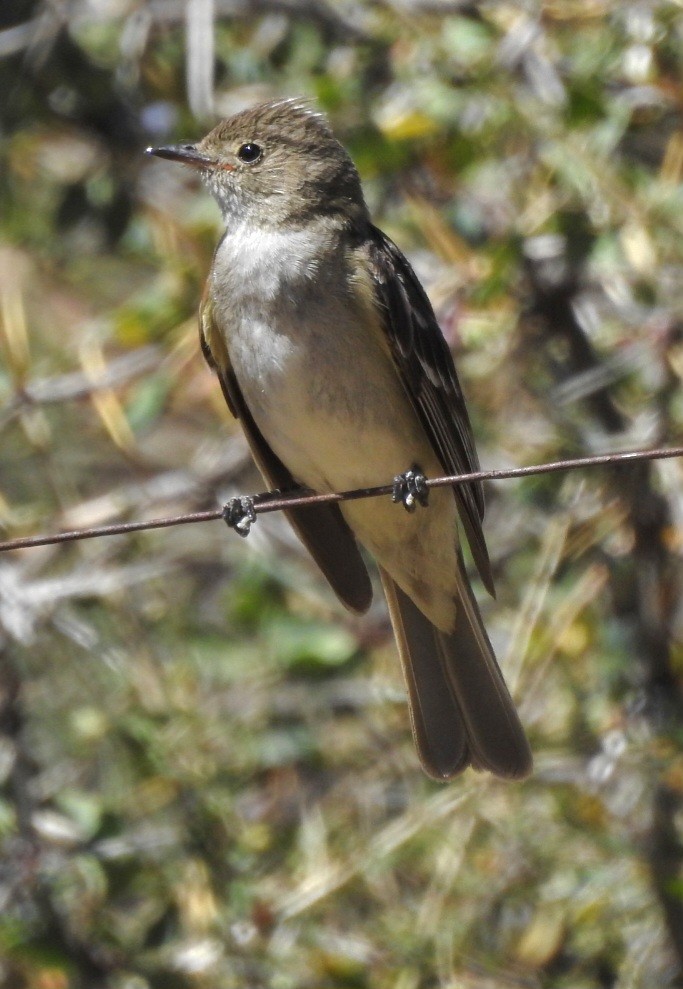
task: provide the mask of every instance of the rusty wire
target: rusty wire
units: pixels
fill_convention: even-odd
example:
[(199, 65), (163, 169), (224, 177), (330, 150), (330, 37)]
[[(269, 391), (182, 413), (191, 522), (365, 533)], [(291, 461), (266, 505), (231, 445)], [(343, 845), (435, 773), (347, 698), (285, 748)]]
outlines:
[[(647, 460), (678, 458), (683, 456), (683, 447), (671, 447), (650, 450), (622, 451), (508, 469), (494, 469), (464, 474), (426, 479), (427, 488), (458, 485), (471, 482), (501, 480), (574, 470), (579, 468), (629, 463)], [(49, 534), (17, 538), (0, 542), (0, 552), (128, 533), (220, 519), (224, 517), (222, 508), (149, 520), (113, 524)], [(378, 486), (339, 492), (318, 494), (299, 489), (290, 493), (266, 492), (252, 496), (256, 515), (288, 509), (390, 495), (394, 489), (394, 482)]]

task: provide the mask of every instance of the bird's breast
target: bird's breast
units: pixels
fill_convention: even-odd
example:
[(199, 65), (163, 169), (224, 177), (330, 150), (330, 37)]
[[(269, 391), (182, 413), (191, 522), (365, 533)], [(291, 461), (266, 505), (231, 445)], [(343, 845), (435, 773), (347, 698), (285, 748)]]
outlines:
[(212, 276), (213, 314), (225, 340), (230, 362), (246, 402), (264, 438), (300, 483), (322, 490), (376, 483), (433, 456), (387, 347), (377, 310), (338, 240), (316, 240), (299, 232), (286, 235), (251, 232), (242, 237), (225, 237), (217, 254)]
[[(416, 464), (433, 477), (440, 467), (391, 356), (366, 280), (349, 270), (343, 252), (311, 252), (308, 241), (247, 237), (245, 242), (221, 243), (212, 276), (212, 315), (224, 339), (232, 368), (243, 396), (264, 439), (298, 482), (319, 491), (352, 489), (384, 483)], [(384, 498), (347, 503), (342, 509), (355, 534), (440, 628), (452, 627), (456, 554), (455, 504), (450, 492), (434, 491), (432, 499), (435, 510), (411, 516)], [(426, 587), (424, 572), (431, 574), (434, 587)]]
[[(211, 287), (217, 321), (223, 331), (233, 369), (256, 420), (269, 414), (323, 415), (332, 411), (337, 418), (356, 418), (364, 412), (372, 414), (373, 401), (367, 409), (368, 390), (362, 378), (363, 365), (372, 360), (377, 371), (375, 353), (381, 332), (371, 325), (359, 301), (342, 240), (329, 234), (313, 234), (308, 229), (283, 232), (243, 229), (226, 236), (219, 247), (214, 264)], [(387, 363), (386, 376), (396, 377)]]

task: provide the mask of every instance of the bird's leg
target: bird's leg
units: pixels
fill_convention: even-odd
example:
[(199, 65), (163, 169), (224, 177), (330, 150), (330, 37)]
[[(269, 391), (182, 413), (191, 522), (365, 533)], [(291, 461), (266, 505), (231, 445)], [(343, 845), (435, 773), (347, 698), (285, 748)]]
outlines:
[(426, 477), (416, 464), (411, 469), (394, 477), (392, 499), (394, 503), (401, 502), (407, 511), (414, 512), (417, 503), (427, 508), (429, 490), (426, 484)]
[(231, 498), (223, 507), (222, 512), (222, 516), (228, 526), (236, 531), (240, 536), (244, 537), (248, 536), (252, 525), (256, 520), (256, 515), (254, 507), (254, 499), (247, 496)]

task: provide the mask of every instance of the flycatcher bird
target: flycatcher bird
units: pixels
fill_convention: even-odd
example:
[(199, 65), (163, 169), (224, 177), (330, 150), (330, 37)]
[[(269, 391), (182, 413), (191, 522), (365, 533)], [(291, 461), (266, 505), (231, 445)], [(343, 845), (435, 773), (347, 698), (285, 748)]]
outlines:
[[(148, 153), (197, 168), (219, 206), (226, 228), (214, 257), (200, 311), (201, 344), (207, 360), (217, 374), (230, 410), (240, 421), (267, 486), (282, 489), (304, 486), (320, 493), (372, 486), (397, 476), (396, 490), (408, 509), (425, 500), (424, 475), (459, 474), (479, 469), (471, 427), (453, 360), (428, 299), (407, 259), (371, 221), (355, 165), (322, 116), (303, 101), (286, 99), (258, 105), (221, 122), (200, 142), (148, 149)], [(480, 484), (430, 490), (429, 506), (418, 512), (401, 512), (385, 497), (287, 510), (289, 520), (343, 604), (358, 614), (369, 608), (373, 589), (358, 544), (365, 547), (378, 563), (406, 680), (415, 742), (424, 770), (436, 780), (448, 780), (470, 765), (509, 779), (525, 778), (533, 766), (529, 746), (487, 635), (465, 569), (458, 538), (460, 522), (484, 585), (493, 593), (491, 568), (482, 530), (484, 506)]]

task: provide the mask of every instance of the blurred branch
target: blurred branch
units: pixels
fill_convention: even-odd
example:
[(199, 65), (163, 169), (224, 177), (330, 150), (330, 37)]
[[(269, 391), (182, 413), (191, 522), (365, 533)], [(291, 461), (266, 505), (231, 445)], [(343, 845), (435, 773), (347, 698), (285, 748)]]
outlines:
[[(482, 481), (511, 479), (550, 473), (563, 472), (590, 466), (601, 466), (683, 457), (683, 447), (650, 450), (624, 451), (509, 469), (481, 471), (460, 475), (445, 476), (425, 480), (428, 488), (450, 486)], [(76, 530), (50, 535), (26, 537), (0, 542), (0, 552), (111, 535), (115, 535), (192, 523), (216, 520), (224, 517), (224, 508), (163, 518)], [(318, 504), (328, 504), (394, 494), (394, 483), (373, 487), (321, 494), (295, 492), (279, 497), (281, 491), (267, 492), (250, 496), (255, 515)]]
[(657, 788), (654, 800), (654, 817), (650, 842), (649, 862), (654, 883), (663, 911), (666, 924), (678, 958), (683, 958), (683, 899), (680, 892), (679, 879), (683, 855), (676, 820), (680, 810), (680, 794), (676, 793), (674, 788), (664, 783)]
[(21, 24), (15, 25), (0, 32), (0, 58), (6, 57), (17, 53), (23, 50), (29, 46), (39, 26), (40, 18), (35, 18)]
[(72, 372), (61, 375), (40, 379), (27, 384), (0, 409), (0, 427), (2, 427), (28, 405), (42, 405), (88, 397), (98, 391), (123, 385), (138, 376), (156, 368), (160, 361), (160, 349), (154, 346), (146, 346), (136, 349), (133, 353), (110, 359), (99, 377), (95, 379), (83, 372)]
[(84, 372), (72, 372), (61, 375), (40, 379), (23, 385), (0, 410), (0, 429), (4, 427), (29, 407), (52, 404), (64, 401), (86, 398), (101, 391), (123, 385), (135, 378), (156, 369), (160, 363), (159, 348), (152, 346), (146, 346), (138, 349), (132, 353), (111, 359), (96, 379)]
[(185, 18), (187, 44), (186, 61), (186, 73), (188, 100), (191, 109), (195, 117), (201, 120), (210, 118), (213, 114), (214, 54), (214, 0), (187, 0)]

